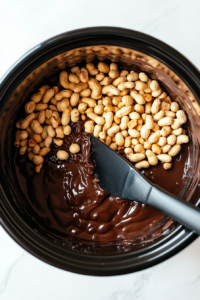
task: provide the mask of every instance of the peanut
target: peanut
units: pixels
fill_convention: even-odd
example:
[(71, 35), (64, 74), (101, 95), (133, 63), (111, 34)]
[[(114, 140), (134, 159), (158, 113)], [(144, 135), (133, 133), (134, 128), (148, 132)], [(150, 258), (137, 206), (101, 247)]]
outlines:
[(71, 82), (77, 84), (80, 82), (79, 78), (76, 74), (72, 73), (70, 73), (69, 76), (69, 82)]
[(67, 98), (71, 97), (71, 96), (73, 92), (70, 90), (63, 90), (61, 91), (55, 95), (55, 99), (58, 101), (62, 100), (63, 98)]
[(79, 97), (80, 99), (79, 93), (73, 93), (71, 96), (70, 101), (70, 105), (73, 107), (77, 106), (79, 102)]
[(70, 118), (71, 112), (69, 108), (67, 109), (65, 109), (62, 115), (61, 121), (62, 125), (68, 125), (70, 121)]
[(133, 154), (133, 152), (132, 148), (128, 147), (130, 148), (125, 148), (124, 151), (125, 154), (128, 155)]
[(79, 152), (80, 152), (80, 146), (77, 144), (71, 144), (69, 148), (70, 153), (75, 154)]
[(160, 99), (155, 99), (152, 105), (151, 109), (151, 113), (154, 115), (158, 113), (160, 109), (161, 103)]
[(172, 163), (166, 162), (163, 164), (163, 168), (166, 170), (170, 169), (172, 167)]
[(71, 131), (71, 127), (68, 125), (64, 126), (63, 127), (63, 131), (64, 135), (70, 135)]
[(184, 135), (181, 135), (177, 136), (177, 141), (175, 142), (179, 145), (184, 143), (188, 143), (189, 141), (189, 137), (188, 136), (183, 134)]
[(52, 141), (52, 137), (48, 136), (47, 136), (44, 141), (44, 145), (45, 147), (49, 147), (51, 145)]
[(116, 115), (118, 118), (122, 118), (124, 116), (130, 115), (129, 114), (131, 111), (132, 107), (130, 106), (124, 106), (126, 107), (122, 107), (118, 112), (117, 110)]
[(158, 159), (163, 162), (167, 162), (167, 163), (172, 161), (172, 156), (167, 154), (161, 154), (157, 156)]
[(162, 153), (168, 153), (166, 152), (170, 151), (171, 147), (170, 145), (166, 145), (162, 147)]
[(134, 129), (128, 129), (128, 132), (131, 137), (136, 138), (140, 137), (140, 132), (138, 130)]
[(130, 81), (137, 81), (139, 77), (138, 73), (134, 72), (131, 73), (127, 75), (127, 80)]
[(146, 118), (146, 120), (145, 125), (147, 129), (151, 130), (153, 128), (154, 124), (153, 119), (151, 115), (147, 115)]
[(160, 147), (156, 144), (154, 144), (153, 143), (152, 148), (153, 153), (158, 154), (158, 155), (162, 153), (160, 152), (162, 152)]
[(113, 151), (116, 151), (117, 149), (117, 144), (116, 143), (112, 143), (111, 142), (110, 147)]
[(102, 115), (104, 111), (104, 106), (102, 105), (96, 105), (94, 108), (94, 113), (96, 113), (98, 115)]
[(122, 134), (118, 132), (115, 136), (116, 140), (116, 144), (119, 146), (123, 146), (124, 144), (124, 138)]
[(135, 168), (137, 169), (148, 168), (150, 165), (148, 161), (144, 160), (142, 161), (141, 161), (135, 164)]
[(138, 153), (134, 154), (130, 154), (128, 157), (128, 159), (132, 162), (138, 162), (144, 159), (145, 158), (145, 154), (143, 153)]
[(177, 139), (175, 135), (170, 135), (167, 137), (167, 141), (168, 145), (173, 146), (175, 143), (176, 145), (176, 139)]
[(169, 117), (165, 117), (163, 118), (158, 121), (158, 125), (162, 127), (172, 125), (174, 121), (173, 118)]
[(161, 147), (165, 146), (167, 142), (167, 141), (166, 137), (160, 137), (159, 142), (158, 140), (158, 145)]
[(107, 112), (105, 116), (105, 119), (104, 130), (108, 130), (112, 125), (113, 119), (114, 117), (112, 112)]
[(76, 84), (73, 90), (75, 93), (79, 93), (84, 90), (88, 88), (88, 83), (79, 82), (77, 85)]
[(41, 156), (45, 156), (50, 152), (50, 148), (48, 147), (44, 147), (40, 150), (39, 155)]
[(86, 121), (84, 125), (85, 129), (85, 132), (92, 134), (94, 130), (94, 121), (90, 120), (92, 121)]
[(82, 104), (83, 103), (85, 103), (91, 108), (92, 108), (96, 106), (96, 101), (91, 98), (89, 98), (85, 97), (81, 99)]
[(117, 88), (112, 85), (106, 85), (108, 86), (104, 86), (102, 89), (102, 94), (109, 94), (113, 95), (118, 96), (120, 92)]
[(181, 145), (174, 145), (169, 151), (168, 153), (169, 155), (174, 157), (175, 156), (179, 153), (181, 149)]
[(158, 164), (158, 159), (156, 155), (155, 155), (153, 151), (149, 150), (146, 150), (146, 155), (148, 159), (149, 164), (154, 166)]
[(36, 165), (41, 165), (42, 164), (44, 159), (43, 158), (42, 156), (38, 155), (34, 155), (32, 159), (33, 163)]
[(146, 103), (146, 102), (145, 98), (141, 95), (136, 92), (138, 91), (132, 90), (130, 93), (131, 96), (137, 103), (142, 105)]
[(29, 101), (31, 102), (26, 103), (25, 107), (25, 111), (27, 114), (31, 114), (35, 109), (35, 103), (33, 101)]
[(153, 121), (158, 121), (162, 119), (164, 119), (162, 118), (166, 115), (165, 114), (164, 110), (160, 110), (159, 112), (155, 114), (153, 118), (155, 120)]
[(89, 97), (91, 95), (91, 91), (88, 87), (87, 89), (81, 91), (80, 93), (80, 97)]
[(98, 66), (98, 70), (103, 73), (108, 73), (109, 71), (109, 66), (106, 64), (102, 62), (99, 62)]
[(171, 127), (169, 126), (164, 126), (161, 130), (160, 132), (163, 137), (167, 137), (171, 132)]
[(33, 131), (34, 132), (38, 134), (42, 133), (43, 129), (43, 128), (37, 120), (32, 120), (30, 124), (30, 126)]
[(115, 125), (113, 126), (107, 130), (107, 134), (111, 137), (114, 137), (115, 134), (119, 132), (120, 128), (118, 125)]
[(176, 112), (175, 113), (179, 110), (179, 104), (176, 102), (172, 102), (171, 104), (171, 108), (170, 106), (172, 112)]
[(45, 104), (49, 102), (54, 95), (55, 93), (54, 89), (52, 88), (53, 89), (48, 89), (45, 93), (42, 99), (42, 102)]
[(42, 124), (45, 122), (46, 117), (45, 110), (41, 110), (38, 114), (38, 118), (37, 118), (39, 123)]
[(31, 96), (31, 100), (36, 103), (40, 102), (45, 92), (49, 87), (48, 85), (44, 85), (46, 86), (42, 86), (39, 90), (39, 92)]
[(152, 144), (158, 142), (159, 139), (161, 134), (159, 129), (158, 131), (157, 131), (151, 135), (149, 136), (148, 141)]
[(145, 154), (145, 150), (143, 146), (144, 145), (138, 144), (136, 145), (135, 145), (134, 149), (135, 153), (141, 153)]
[(102, 81), (100, 81), (100, 85), (107, 86), (111, 83), (113, 79), (109, 77), (104, 77)]
[(59, 150), (56, 155), (58, 156), (56, 157), (60, 160), (68, 160), (69, 156), (69, 155), (66, 151), (62, 150)]
[(149, 136), (151, 131), (150, 132), (150, 128), (149, 130), (146, 125), (143, 125), (140, 132), (142, 138), (146, 140), (146, 138), (147, 140)]
[(143, 114), (144, 112), (144, 106), (139, 104), (136, 104), (134, 107), (135, 111), (139, 113), (139, 114)]
[(53, 112), (51, 118), (50, 117), (51, 125), (54, 127), (52, 128), (57, 128), (59, 125), (61, 121), (60, 117), (58, 112), (54, 111)]
[[(74, 122), (74, 123), (79, 121), (79, 110), (75, 108), (75, 110), (74, 108), (71, 112), (71, 121)], [(68, 125), (66, 124), (65, 124), (63, 125)]]
[(38, 174), (39, 173), (42, 167), (42, 163), (41, 165), (37, 165), (35, 168), (35, 170)]

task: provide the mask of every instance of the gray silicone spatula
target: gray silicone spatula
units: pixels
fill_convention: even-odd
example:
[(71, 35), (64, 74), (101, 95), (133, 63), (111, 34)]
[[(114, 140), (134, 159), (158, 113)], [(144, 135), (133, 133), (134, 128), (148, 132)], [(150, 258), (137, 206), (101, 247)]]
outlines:
[(97, 174), (99, 181), (100, 187), (108, 193), (121, 198), (141, 202), (153, 206), (180, 223), (200, 235), (200, 208), (197, 207), (165, 191), (156, 185), (154, 185), (142, 175), (125, 159), (112, 150), (107, 146), (96, 138), (92, 136), (90, 137)]

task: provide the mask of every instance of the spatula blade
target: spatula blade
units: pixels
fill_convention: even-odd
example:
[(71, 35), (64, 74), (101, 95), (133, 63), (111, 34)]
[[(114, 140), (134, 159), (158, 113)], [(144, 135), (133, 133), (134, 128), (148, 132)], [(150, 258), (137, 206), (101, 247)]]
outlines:
[(121, 198), (139, 201), (143, 198), (145, 200), (148, 193), (149, 193), (150, 185), (137, 170), (135, 170), (131, 164), (124, 158), (115, 152), (106, 145), (91, 135), (90, 139), (92, 147), (93, 155), (95, 162), (96, 171), (98, 176), (100, 187), (108, 193)]

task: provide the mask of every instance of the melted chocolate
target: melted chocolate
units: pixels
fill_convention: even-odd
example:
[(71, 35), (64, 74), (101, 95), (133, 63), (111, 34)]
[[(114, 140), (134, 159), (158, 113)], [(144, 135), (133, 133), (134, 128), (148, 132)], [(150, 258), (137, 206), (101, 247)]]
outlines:
[[(73, 129), (71, 135), (65, 137), (64, 144), (60, 147), (52, 144), (50, 154), (45, 158), (44, 165), (39, 174), (35, 173), (33, 164), (28, 160), (26, 156), (20, 156), (16, 150), (15, 160), (16, 172), (18, 177), (19, 183), (28, 203), (32, 207), (31, 217), (43, 228), (49, 233), (54, 232), (61, 235), (69, 235), (86, 240), (102, 243), (105, 243), (137, 236), (147, 230), (150, 232), (159, 222), (163, 218), (164, 214), (150, 206), (135, 202), (118, 198), (108, 194), (100, 188), (97, 177), (95, 173), (90, 145), (89, 135), (83, 132), (83, 122), (79, 122), (71, 125)], [(181, 153), (173, 160), (173, 169), (165, 171), (160, 162), (156, 167), (152, 167), (141, 171), (149, 180), (176, 195), (179, 195), (183, 187), (189, 163), (189, 158), (188, 154), (189, 146), (185, 145), (182, 149)], [(77, 154), (70, 154), (69, 161), (62, 161), (58, 160), (56, 153), (59, 149), (68, 150), (71, 143), (78, 143), (81, 147), (81, 152)], [(161, 230), (156, 234), (156, 238), (161, 235), (163, 231)]]

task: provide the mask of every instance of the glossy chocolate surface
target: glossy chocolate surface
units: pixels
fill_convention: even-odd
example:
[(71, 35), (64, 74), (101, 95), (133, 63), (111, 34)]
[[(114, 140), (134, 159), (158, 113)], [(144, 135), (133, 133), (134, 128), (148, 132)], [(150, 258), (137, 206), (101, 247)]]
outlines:
[[(95, 173), (90, 145), (89, 135), (83, 132), (83, 121), (77, 123), (72, 125), (73, 128), (71, 136), (65, 136), (64, 143), (61, 147), (52, 144), (50, 154), (45, 158), (44, 165), (39, 174), (35, 173), (33, 163), (28, 160), (26, 156), (20, 156), (17, 149), (15, 155), (15, 161), (16, 171), (21, 188), (31, 209), (31, 216), (47, 233), (56, 232), (57, 236), (69, 235), (74, 237), (93, 242), (103, 243), (135, 237), (147, 230), (150, 231), (163, 218), (164, 214), (150, 206), (135, 202), (118, 198), (108, 194), (101, 189), (98, 183), (98, 179)], [(165, 171), (160, 162), (156, 167), (152, 167), (141, 171), (149, 180), (176, 195), (179, 195), (183, 187), (190, 161), (189, 154), (189, 145), (185, 145), (178, 156), (173, 159), (173, 169)], [(71, 143), (78, 143), (81, 147), (81, 152), (77, 154), (71, 154), (68, 161), (61, 161), (57, 159), (56, 153), (59, 149), (68, 150)], [(164, 232), (160, 230), (156, 233), (156, 238)]]

